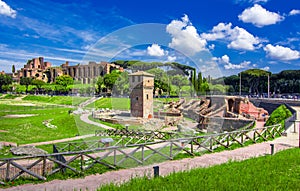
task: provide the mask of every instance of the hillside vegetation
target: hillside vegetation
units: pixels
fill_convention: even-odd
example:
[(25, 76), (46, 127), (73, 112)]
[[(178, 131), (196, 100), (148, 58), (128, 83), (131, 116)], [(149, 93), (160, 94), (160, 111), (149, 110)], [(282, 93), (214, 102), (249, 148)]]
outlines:
[(265, 124), (265, 126), (269, 126), (274, 125), (280, 123), (283, 128), (285, 124), (285, 120), (292, 116), (292, 114), (290, 110), (284, 105), (282, 105), (280, 106), (276, 109), (274, 110)]

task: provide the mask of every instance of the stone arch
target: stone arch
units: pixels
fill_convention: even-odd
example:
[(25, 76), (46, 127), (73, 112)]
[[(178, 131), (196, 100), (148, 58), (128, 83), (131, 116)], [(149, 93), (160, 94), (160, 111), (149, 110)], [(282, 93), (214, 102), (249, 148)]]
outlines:
[(234, 100), (232, 99), (228, 99), (227, 103), (228, 101), (228, 111), (233, 112), (233, 107), (234, 109), (233, 105), (234, 107)]

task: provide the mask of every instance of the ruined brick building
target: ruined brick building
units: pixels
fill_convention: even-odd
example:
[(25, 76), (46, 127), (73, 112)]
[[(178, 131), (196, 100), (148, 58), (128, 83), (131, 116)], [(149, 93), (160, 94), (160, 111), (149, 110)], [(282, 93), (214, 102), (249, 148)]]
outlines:
[(93, 82), (98, 76), (103, 76), (109, 73), (113, 70), (118, 70), (123, 71), (123, 68), (118, 65), (107, 62), (102, 62), (98, 63), (94, 62), (90, 62), (87, 64), (78, 64), (73, 66), (69, 65), (69, 61), (65, 63), (60, 66), (51, 66), (51, 62), (44, 62), (43, 56), (38, 58), (34, 58), (28, 61), (24, 66), (24, 67), (12, 74), (13, 79), (19, 83), (21, 77), (29, 77), (41, 80), (45, 82), (50, 83), (54, 82), (57, 77), (63, 75), (70, 75), (74, 80), (79, 81), (84, 84), (88, 84)]

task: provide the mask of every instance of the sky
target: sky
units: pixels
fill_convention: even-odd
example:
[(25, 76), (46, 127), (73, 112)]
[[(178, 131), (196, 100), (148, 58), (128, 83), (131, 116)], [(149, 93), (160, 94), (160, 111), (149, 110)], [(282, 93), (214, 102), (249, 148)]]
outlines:
[(106, 1), (102, 0), (93, 1), (79, 0), (45, 0), (41, 1), (33, 0), (0, 0), (0, 70), (10, 73), (13, 63), (18, 70), (30, 59), (37, 57), (44, 57), (45, 61), (51, 62), (53, 66), (58, 66), (68, 61), (73, 65), (80, 63), (85, 65), (89, 61), (139, 60), (144, 61), (177, 62), (195, 67), (205, 75), (216, 77), (233, 75), (248, 69), (257, 68), (276, 73), (286, 69), (300, 69), (300, 0), (209, 0), (205, 1), (193, 0), (186, 1), (172, 0), (159, 1), (113, 0)]

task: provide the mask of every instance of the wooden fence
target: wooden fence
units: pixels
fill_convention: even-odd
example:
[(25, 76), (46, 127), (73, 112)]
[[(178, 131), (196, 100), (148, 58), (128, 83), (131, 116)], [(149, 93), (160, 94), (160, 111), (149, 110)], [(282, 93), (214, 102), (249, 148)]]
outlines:
[[(124, 166), (129, 160), (138, 165), (148, 164), (150, 159), (154, 156), (158, 156), (166, 160), (172, 160), (179, 153), (186, 153), (193, 156), (195, 152), (213, 152), (214, 149), (221, 147), (228, 148), (233, 144), (238, 144), (243, 146), (249, 141), (255, 143), (261, 140), (267, 141), (269, 139), (281, 134), (283, 128), (279, 124), (273, 126), (235, 131), (224, 133), (201, 136), (177, 138), (166, 140), (160, 140), (151, 142), (118, 146), (99, 147), (95, 149), (70, 152), (66, 152), (44, 155), (23, 157), (4, 159), (0, 159), (0, 180), (7, 181), (12, 181), (25, 174), (26, 174), (41, 180), (46, 180), (47, 176), (57, 173), (64, 172), (67, 170), (77, 174), (81, 173), (93, 167), (94, 165), (99, 164), (113, 169), (119, 166)], [(40, 165), (40, 170), (38, 171), (32, 170), (38, 165)], [(53, 168), (48, 169), (49, 163)]]

